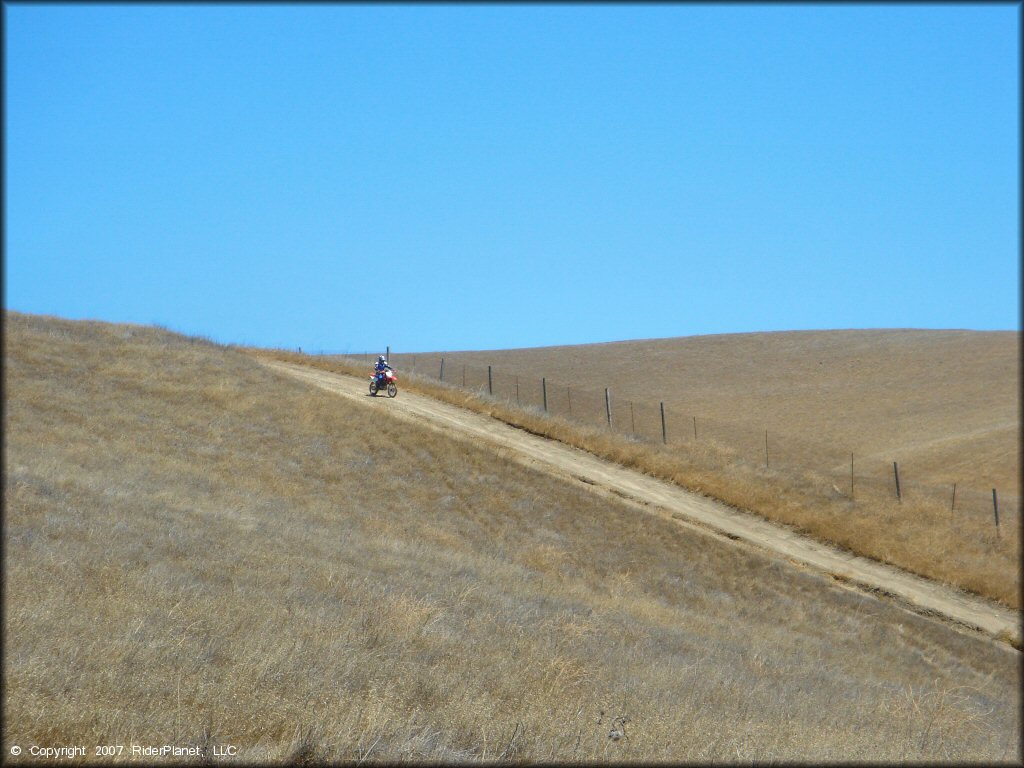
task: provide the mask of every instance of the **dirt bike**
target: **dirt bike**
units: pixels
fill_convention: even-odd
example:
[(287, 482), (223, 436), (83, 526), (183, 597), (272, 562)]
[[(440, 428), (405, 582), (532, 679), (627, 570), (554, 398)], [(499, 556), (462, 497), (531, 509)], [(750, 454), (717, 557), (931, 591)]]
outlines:
[(393, 370), (388, 369), (374, 373), (371, 377), (369, 387), (370, 395), (375, 396), (379, 390), (386, 390), (388, 396), (392, 398), (397, 395), (397, 378)]

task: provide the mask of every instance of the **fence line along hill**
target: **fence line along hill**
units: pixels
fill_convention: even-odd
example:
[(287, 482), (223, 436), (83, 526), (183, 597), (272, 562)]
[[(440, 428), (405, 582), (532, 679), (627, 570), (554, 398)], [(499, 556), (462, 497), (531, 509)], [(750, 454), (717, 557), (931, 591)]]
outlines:
[[(416, 353), (391, 349), (397, 365), (436, 375), (442, 356), (453, 381), (467, 365), (477, 380), (489, 365), (506, 376), (517, 375), (533, 397), (542, 376), (560, 386), (558, 407), (565, 410), (565, 385), (601, 392), (608, 387), (617, 403), (630, 402), (650, 420), (660, 401), (687, 421), (676, 425), (676, 434), (704, 426), (709, 438), (717, 428), (720, 440), (747, 451), (763, 444), (765, 430), (776, 439), (780, 451), (793, 444), (794, 461), (806, 455), (821, 464), (822, 454), (831, 466), (855, 460), (889, 466), (895, 459), (916, 482), (950, 489), (953, 483), (985, 493), (994, 487), (1009, 499), (1020, 499), (1020, 333), (1016, 331), (917, 330), (883, 329), (729, 334), (523, 349)], [(602, 412), (603, 402), (590, 407)]]
[(86, 763), (140, 760), (140, 756), (92, 754), (95, 745), (170, 745), (199, 752), (201, 762), (229, 748), (245, 763), (531, 761), (535, 762), (930, 761), (1020, 761), (1020, 653), (844, 588), (826, 578), (636, 511), (630, 504), (504, 459), (500, 452), (390, 417), (387, 399), (345, 399), (267, 369), (246, 353), (152, 328), (5, 313), (3, 754), (8, 762), (37, 762), (28, 747), (87, 744)]

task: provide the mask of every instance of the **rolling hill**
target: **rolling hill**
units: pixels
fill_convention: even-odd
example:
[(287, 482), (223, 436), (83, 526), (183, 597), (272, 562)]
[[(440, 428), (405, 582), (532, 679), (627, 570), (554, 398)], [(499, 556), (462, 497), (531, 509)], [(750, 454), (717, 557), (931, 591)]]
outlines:
[(4, 755), (14, 746), (171, 744), (206, 754), (232, 746), (243, 761), (365, 760), (666, 761), (805, 760), (1020, 760), (1020, 653), (844, 588), (828, 579), (662, 520), (639, 518), (632, 506), (503, 458), (500, 452), (390, 417), (385, 400), (339, 398), (267, 369), (243, 352), (152, 328), (5, 313)]
[(516, 373), (524, 390), (544, 376), (560, 398), (565, 385), (596, 391), (609, 387), (619, 402), (656, 405), (660, 401), (687, 419), (696, 416), (702, 433), (735, 443), (736, 426), (746, 428), (751, 446), (761, 445), (767, 429), (780, 456), (790, 446), (793, 462), (848, 465), (851, 452), (862, 463), (885, 467), (898, 460), (907, 480), (947, 488), (954, 482), (986, 494), (994, 486), (1009, 499), (1020, 495), (1020, 332), (884, 329), (729, 334), (522, 349), (392, 354), (397, 365), (437, 374), (439, 360), (444, 356), (450, 377), (458, 376), (462, 365), (473, 367), (477, 384), (488, 364), (504, 374)]

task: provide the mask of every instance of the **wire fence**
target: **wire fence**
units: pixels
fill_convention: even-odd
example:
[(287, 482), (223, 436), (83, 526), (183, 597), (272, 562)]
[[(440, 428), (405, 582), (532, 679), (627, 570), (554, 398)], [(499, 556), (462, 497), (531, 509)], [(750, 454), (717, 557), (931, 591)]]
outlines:
[[(1020, 495), (1000, 493), (998, 489), (980, 488), (975, 478), (963, 478), (944, 485), (919, 480), (912, 464), (901, 464), (889, 458), (861, 457), (830, 442), (819, 442), (776, 433), (747, 423), (707, 418), (665, 405), (653, 396), (623, 396), (606, 388), (599, 390), (544, 377), (538, 378), (494, 368), (468, 365), (435, 355), (390, 353), (389, 362), (397, 369), (502, 400), (536, 412), (560, 417), (575, 423), (607, 430), (640, 441), (673, 445), (712, 443), (730, 452), (734, 461), (784, 472), (797, 471), (815, 477), (829, 494), (857, 501), (896, 499), (907, 501), (919, 499), (948, 504), (951, 514), (984, 516), (1001, 527), (1019, 524)], [(375, 353), (326, 355), (372, 365)]]

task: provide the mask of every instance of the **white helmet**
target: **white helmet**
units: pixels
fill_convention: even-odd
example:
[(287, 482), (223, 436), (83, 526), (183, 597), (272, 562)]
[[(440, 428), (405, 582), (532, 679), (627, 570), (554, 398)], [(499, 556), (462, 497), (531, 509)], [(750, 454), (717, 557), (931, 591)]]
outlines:
[(382, 355), (381, 354), (378, 358), (378, 362), (385, 362), (385, 357)]

